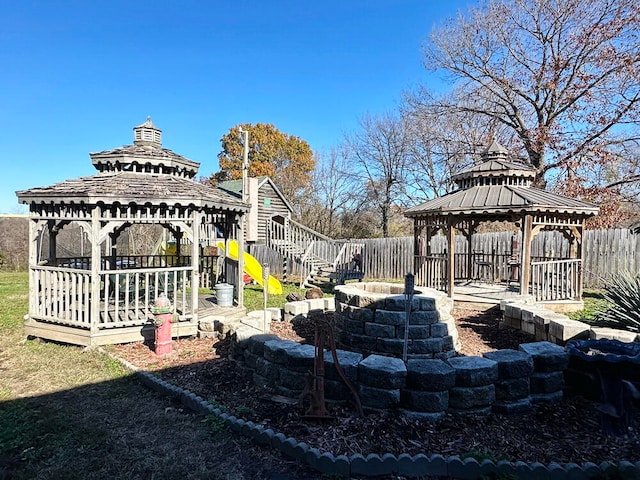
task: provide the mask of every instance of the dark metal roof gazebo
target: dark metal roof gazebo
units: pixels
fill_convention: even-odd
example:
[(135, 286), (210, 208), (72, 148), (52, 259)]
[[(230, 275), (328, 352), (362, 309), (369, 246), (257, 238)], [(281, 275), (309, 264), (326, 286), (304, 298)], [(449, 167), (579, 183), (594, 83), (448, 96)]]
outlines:
[[(148, 120), (134, 129), (134, 144), (89, 155), (98, 174), (16, 192), (20, 202), (29, 204), (30, 243), (29, 248), (30, 290), (29, 317), (25, 327), (28, 335), (82, 345), (96, 345), (141, 340), (152, 316), (149, 307), (160, 293), (165, 293), (173, 302), (174, 313), (180, 321), (173, 325), (173, 335), (191, 335), (196, 333), (198, 322), (198, 291), (202, 270), (201, 247), (232, 238), (237, 239), (243, 249), (242, 218), (249, 209), (248, 205), (222, 191), (194, 181), (199, 164), (162, 147), (160, 131)], [(133, 225), (158, 225), (173, 235), (177, 250), (175, 255), (123, 255), (118, 250), (118, 236)], [(58, 258), (56, 244), (57, 233), (70, 223), (79, 226), (91, 245), (90, 257)], [(48, 257), (41, 259), (39, 244), (43, 232), (48, 233)], [(226, 280), (241, 286), (241, 265)], [(237, 292), (238, 304), (242, 305), (242, 287)], [(181, 246), (190, 249), (189, 255), (182, 255)], [(215, 239), (219, 232), (224, 237)]]
[[(481, 223), (497, 221), (512, 222), (522, 229), (522, 247), (517, 258), (511, 258), (511, 266), (518, 269), (521, 293), (531, 293), (539, 300), (551, 301), (569, 299), (580, 300), (582, 291), (582, 234), (584, 220), (598, 213), (598, 208), (594, 205), (539, 189), (532, 186), (535, 172), (531, 167), (509, 159), (507, 150), (495, 141), (482, 153), (482, 162), (453, 176), (459, 190), (408, 209), (404, 214), (414, 220), (414, 245), (415, 267), (418, 284), (443, 289), (452, 297), (456, 278), (455, 231), (460, 232), (467, 240), (466, 268), (461, 269), (470, 276), (474, 255), (471, 249), (471, 240)], [(533, 239), (541, 230), (559, 230), (571, 243), (570, 259), (544, 259), (532, 263), (531, 244)], [(446, 255), (434, 255), (431, 250), (431, 240), (441, 229), (447, 236)], [(486, 263), (486, 259), (481, 257), (480, 261)]]

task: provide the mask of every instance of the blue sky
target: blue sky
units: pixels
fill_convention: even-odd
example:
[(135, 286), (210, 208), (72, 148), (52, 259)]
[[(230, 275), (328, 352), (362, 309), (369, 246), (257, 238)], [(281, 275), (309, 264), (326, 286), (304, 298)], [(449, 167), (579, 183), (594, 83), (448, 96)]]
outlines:
[(281, 131), (304, 138), (316, 152), (338, 145), (345, 133), (353, 130), (363, 113), (381, 113), (394, 108), (403, 91), (419, 83), (440, 81), (423, 70), (420, 47), (433, 26), (472, 4), (472, 0), (335, 0), (138, 1), (70, 1), (0, 0), (0, 166), (0, 214), (25, 211), (18, 206), (15, 191), (96, 173), (87, 154), (133, 143), (132, 128), (151, 116), (155, 125), (163, 131), (163, 146), (201, 164), (199, 175), (208, 175), (216, 170), (221, 136), (237, 123), (272, 123)]

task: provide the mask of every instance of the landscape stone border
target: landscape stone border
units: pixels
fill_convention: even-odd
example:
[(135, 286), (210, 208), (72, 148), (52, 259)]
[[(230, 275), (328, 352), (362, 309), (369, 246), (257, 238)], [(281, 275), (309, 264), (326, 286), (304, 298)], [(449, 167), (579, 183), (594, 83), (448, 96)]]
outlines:
[(640, 473), (640, 462), (635, 463), (624, 461), (618, 463), (604, 462), (597, 464), (588, 462), (579, 465), (574, 463), (561, 464), (553, 462), (549, 464), (485, 460), (479, 461), (475, 458), (467, 457), (417, 454), (417, 455), (370, 454), (366, 456), (355, 454), (349, 456), (323, 452), (295, 439), (250, 421), (245, 421), (222, 411), (197, 395), (160, 379), (151, 373), (139, 369), (127, 361), (103, 350), (101, 350), (135, 374), (142, 384), (164, 395), (177, 399), (187, 408), (199, 414), (215, 416), (221, 420), (233, 431), (243, 435), (263, 445), (268, 446), (297, 461), (304, 462), (313, 468), (328, 475), (347, 477), (354, 475), (373, 476), (388, 474), (410, 477), (435, 476), (473, 480), (485, 476), (510, 476), (523, 480), (538, 480), (542, 478), (557, 480), (589, 480), (595, 477), (608, 478), (636, 479)]
[(521, 296), (508, 299), (501, 300), (500, 308), (503, 313), (502, 325), (534, 335), (536, 340), (549, 342), (564, 346), (571, 340), (594, 340), (605, 339), (618, 340), (624, 342), (633, 342), (639, 340), (639, 335), (634, 332), (606, 327), (594, 327), (586, 323), (574, 320), (565, 315), (546, 308), (543, 304), (536, 303), (532, 296)]

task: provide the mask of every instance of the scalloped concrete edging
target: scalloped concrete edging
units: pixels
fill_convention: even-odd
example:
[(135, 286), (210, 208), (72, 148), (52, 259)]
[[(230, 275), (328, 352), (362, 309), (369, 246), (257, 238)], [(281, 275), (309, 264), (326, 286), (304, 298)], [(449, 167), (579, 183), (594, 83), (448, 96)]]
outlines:
[(439, 454), (395, 455), (389, 453), (381, 455), (372, 453), (366, 456), (355, 454), (349, 456), (320, 451), (283, 434), (223, 412), (192, 392), (170, 384), (145, 371), (138, 368), (129, 362), (104, 350), (99, 349), (129, 370), (135, 373), (142, 384), (162, 394), (178, 399), (187, 408), (199, 414), (212, 414), (224, 421), (231, 430), (246, 436), (261, 444), (274, 448), (283, 454), (296, 460), (307, 463), (311, 467), (325, 474), (348, 477), (352, 475), (373, 476), (392, 474), (410, 477), (431, 476), (439, 476), (465, 480), (474, 480), (482, 476), (495, 475), (514, 476), (520, 480), (538, 480), (543, 478), (557, 480), (588, 480), (598, 476), (610, 478), (637, 479), (640, 474), (640, 462), (622, 461), (618, 463), (604, 462), (597, 464), (588, 462), (581, 465), (573, 463), (561, 464), (553, 462), (547, 465), (538, 462), (534, 463), (484, 460), (480, 461), (470, 457), (464, 459), (457, 456), (445, 457)]

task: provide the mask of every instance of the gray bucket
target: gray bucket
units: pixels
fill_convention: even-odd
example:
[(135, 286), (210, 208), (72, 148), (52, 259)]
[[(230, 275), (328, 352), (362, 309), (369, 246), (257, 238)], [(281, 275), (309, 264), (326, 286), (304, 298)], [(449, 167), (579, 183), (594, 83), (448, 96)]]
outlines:
[(229, 307), (233, 306), (233, 292), (234, 288), (232, 284), (222, 283), (214, 286), (217, 301), (217, 305), (221, 307)]

